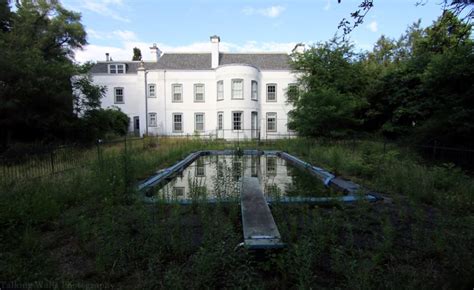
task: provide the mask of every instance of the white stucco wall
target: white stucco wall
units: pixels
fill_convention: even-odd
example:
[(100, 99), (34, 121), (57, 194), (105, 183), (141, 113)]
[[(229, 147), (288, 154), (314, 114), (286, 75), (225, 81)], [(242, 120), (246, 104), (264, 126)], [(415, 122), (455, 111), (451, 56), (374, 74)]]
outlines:
[[(140, 123), (140, 135), (146, 134), (146, 111), (157, 113), (157, 127), (148, 127), (148, 134), (159, 135), (192, 135), (195, 131), (194, 117), (196, 113), (205, 113), (205, 119), (204, 132), (199, 133), (206, 136), (220, 134), (219, 136), (227, 139), (240, 138), (251, 138), (251, 112), (258, 112), (260, 139), (289, 137), (287, 126), (287, 113), (292, 109), (286, 103), (286, 92), (289, 84), (295, 83), (296, 79), (293, 73), (289, 71), (280, 71), (260, 70), (253, 66), (241, 64), (219, 66), (215, 69), (207, 70), (159, 70), (139, 71), (135, 74), (93, 74), (93, 82), (108, 87), (106, 95), (102, 102), (102, 107), (117, 106), (133, 120), (133, 116), (139, 117)], [(244, 100), (231, 100), (231, 79), (244, 79)], [(239, 132), (232, 131), (232, 111), (243, 111), (243, 130)], [(174, 113), (183, 113), (183, 133), (173, 133), (172, 127), (173, 123), (172, 117)], [(277, 114), (277, 132), (266, 132), (266, 117), (269, 112)], [(172, 84), (182, 84), (183, 90), (183, 102), (179, 103), (172, 102)], [(205, 102), (194, 102), (194, 84), (205, 84)], [(277, 102), (267, 102), (266, 87), (269, 83), (277, 84)], [(124, 91), (124, 104), (118, 104), (114, 102), (114, 87), (122, 87)], [(156, 84), (156, 98), (145, 98), (145, 82), (149, 84)], [(223, 112), (224, 122), (224, 133), (216, 132), (217, 124), (217, 115), (219, 111)], [(251, 99), (251, 80), (257, 80), (259, 93), (257, 101)], [(224, 81), (224, 100), (217, 101), (217, 83), (220, 79)], [(133, 123), (129, 129), (133, 132)]]

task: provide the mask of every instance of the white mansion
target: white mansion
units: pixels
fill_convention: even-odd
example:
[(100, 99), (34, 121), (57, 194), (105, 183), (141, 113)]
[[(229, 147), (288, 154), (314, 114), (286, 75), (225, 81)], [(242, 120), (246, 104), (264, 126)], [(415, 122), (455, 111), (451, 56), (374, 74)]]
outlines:
[[(287, 115), (291, 107), (287, 102), (287, 92), (297, 80), (290, 67), (290, 56), (286, 53), (223, 53), (219, 51), (220, 38), (216, 36), (210, 37), (212, 49), (211, 53), (162, 53), (155, 44), (151, 49), (154, 61), (112, 61), (107, 54), (106, 61), (96, 63), (91, 70), (94, 83), (107, 87), (106, 97), (102, 100), (102, 107), (117, 106), (130, 117), (130, 130), (139, 135), (147, 134), (154, 135), (191, 135), (196, 134), (228, 139), (243, 138), (269, 138), (288, 137), (291, 133), (287, 127)], [(293, 49), (299, 52), (303, 49), (303, 45), (298, 45)]]

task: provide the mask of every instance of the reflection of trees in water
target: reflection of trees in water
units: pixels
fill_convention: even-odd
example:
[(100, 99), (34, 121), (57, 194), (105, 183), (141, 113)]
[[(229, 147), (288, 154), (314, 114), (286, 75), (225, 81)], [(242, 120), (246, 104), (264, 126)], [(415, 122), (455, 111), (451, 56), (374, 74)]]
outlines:
[(287, 196), (327, 196), (327, 191), (321, 181), (305, 170), (303, 170), (293, 166), (287, 164), (288, 175), (291, 176), (291, 182), (287, 184), (285, 191)]
[[(235, 158), (230, 159), (223, 156), (216, 156), (219, 157), (215, 159), (213, 165), (216, 169), (216, 173), (213, 177), (213, 192), (216, 198), (229, 198), (238, 197), (240, 192), (239, 193), (240, 178), (242, 170), (242, 166), (241, 162), (240, 165), (234, 162)], [(237, 156), (236, 156), (236, 158), (242, 158)], [(228, 163), (231, 161), (232, 165)], [(239, 166), (239, 168), (236, 167)]]

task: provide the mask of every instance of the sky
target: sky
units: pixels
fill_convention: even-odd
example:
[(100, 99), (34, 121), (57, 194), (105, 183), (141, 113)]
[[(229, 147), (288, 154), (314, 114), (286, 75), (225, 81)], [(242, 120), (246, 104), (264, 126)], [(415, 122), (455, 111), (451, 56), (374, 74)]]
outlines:
[[(164, 52), (210, 52), (210, 35), (217, 35), (221, 37), (220, 50), (227, 52), (290, 52), (294, 45), (301, 42), (309, 45), (328, 40), (337, 32), (337, 27), (342, 18), (349, 18), (351, 12), (355, 11), (362, 0), (342, 0), (340, 4), (335, 0), (294, 0), (290, 1), (262, 0), (247, 1), (225, 0), (196, 0), (192, 1), (178, 0), (61, 0), (64, 7), (81, 13), (83, 23), (87, 32), (88, 45), (81, 51), (76, 51), (76, 60), (80, 62), (105, 60), (105, 53), (109, 52), (113, 60), (131, 60), (133, 47), (140, 47), (144, 61), (152, 58), (149, 48), (154, 42)], [(363, 23), (351, 33), (350, 38), (358, 50), (369, 50), (381, 35), (397, 38), (414, 22), (421, 18), (422, 27), (430, 25), (442, 13), (441, 0), (422, 0), (424, 6), (415, 6), (421, 0), (374, 0), (374, 7), (367, 15)]]

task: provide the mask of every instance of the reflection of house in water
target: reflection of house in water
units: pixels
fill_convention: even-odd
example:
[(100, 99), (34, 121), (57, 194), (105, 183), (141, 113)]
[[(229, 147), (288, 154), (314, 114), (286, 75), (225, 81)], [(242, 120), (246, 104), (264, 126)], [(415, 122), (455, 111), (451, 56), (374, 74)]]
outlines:
[(202, 158), (198, 158), (195, 162), (195, 176), (198, 177), (204, 177), (205, 175), (205, 170), (204, 159)]
[(219, 198), (239, 198), (242, 177), (246, 176), (257, 177), (260, 181), (261, 188), (267, 196), (277, 194), (284, 194), (288, 188), (292, 186), (293, 178), (289, 171), (291, 169), (285, 160), (276, 156), (258, 155), (241, 156), (223, 155), (213, 155), (209, 156), (203, 156), (199, 158), (186, 168), (172, 180), (158, 191), (159, 197), (167, 199)]

